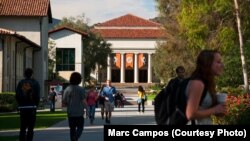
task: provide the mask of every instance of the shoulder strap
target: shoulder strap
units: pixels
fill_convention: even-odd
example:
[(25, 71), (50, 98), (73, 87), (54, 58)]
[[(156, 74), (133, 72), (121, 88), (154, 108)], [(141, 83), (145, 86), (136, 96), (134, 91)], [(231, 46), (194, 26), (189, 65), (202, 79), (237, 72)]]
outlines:
[[(203, 80), (201, 80), (204, 84), (204, 88), (202, 94), (199, 105), (201, 105), (206, 95), (207, 91), (207, 89)], [(196, 125), (196, 124), (195, 120), (192, 120), (191, 123), (191, 125)]]
[(207, 93), (206, 85), (203, 90), (202, 96), (199, 104), (200, 106), (203, 101)]
[(203, 101), (207, 93), (207, 89), (206, 84), (202, 78), (196, 77), (192, 77), (189, 79), (194, 80), (199, 80), (203, 82), (204, 86), (204, 87), (200, 101), (200, 102), (199, 104), (200, 106)]

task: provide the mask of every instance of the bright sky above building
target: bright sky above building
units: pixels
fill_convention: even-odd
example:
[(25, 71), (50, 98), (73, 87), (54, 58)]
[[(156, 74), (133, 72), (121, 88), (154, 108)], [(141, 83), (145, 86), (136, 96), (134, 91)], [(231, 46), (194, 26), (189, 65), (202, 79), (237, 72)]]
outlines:
[(155, 0), (50, 0), (51, 4), (52, 14), (53, 18), (60, 19), (64, 17), (68, 17), (72, 16), (74, 17), (79, 16), (85, 13), (85, 17), (89, 19), (89, 25), (93, 25), (92, 24), (104, 22), (108, 20), (122, 16), (129, 13), (143, 18), (148, 19), (156, 17), (158, 15), (158, 11), (157, 9)]

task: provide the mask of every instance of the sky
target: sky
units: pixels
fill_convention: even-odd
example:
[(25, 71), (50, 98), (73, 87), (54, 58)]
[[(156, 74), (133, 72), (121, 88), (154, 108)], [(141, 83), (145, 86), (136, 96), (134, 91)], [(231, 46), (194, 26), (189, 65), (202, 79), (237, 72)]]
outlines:
[(50, 0), (52, 13), (52, 17), (58, 19), (62, 19), (63, 17), (67, 17), (74, 16), (72, 17), (81, 16), (83, 13), (89, 22), (87, 24), (92, 25), (96, 23), (100, 23), (122, 16), (126, 14), (132, 14), (143, 18), (148, 19), (156, 17), (158, 13), (155, 0)]

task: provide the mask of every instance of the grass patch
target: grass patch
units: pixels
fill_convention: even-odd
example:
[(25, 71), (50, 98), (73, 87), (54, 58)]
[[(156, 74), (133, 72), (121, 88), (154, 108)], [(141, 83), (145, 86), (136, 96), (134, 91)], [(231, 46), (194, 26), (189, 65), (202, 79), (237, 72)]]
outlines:
[(18, 140), (18, 136), (0, 136), (0, 140), (3, 141), (17, 141)]
[(148, 100), (152, 100), (153, 101), (156, 96), (155, 94), (149, 94), (151, 95), (147, 95)]
[[(66, 119), (67, 117), (67, 113), (64, 111), (56, 111), (52, 113), (53, 112), (45, 111), (38, 111), (37, 114), (37, 116), (35, 128), (46, 128), (58, 122)], [(17, 113), (4, 113), (0, 114), (0, 130), (8, 130), (19, 129), (20, 123), (19, 114)]]
[(64, 111), (57, 111), (53, 113), (49, 112), (39, 112), (37, 115), (37, 120), (35, 128), (46, 128), (60, 121), (67, 119), (67, 113)]

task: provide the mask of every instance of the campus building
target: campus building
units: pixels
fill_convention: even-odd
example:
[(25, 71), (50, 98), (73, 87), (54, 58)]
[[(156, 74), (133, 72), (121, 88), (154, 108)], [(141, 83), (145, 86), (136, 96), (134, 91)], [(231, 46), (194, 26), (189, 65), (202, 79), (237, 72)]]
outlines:
[(0, 3), (0, 92), (14, 92), (17, 84), (23, 77), (24, 72), (25, 68), (32, 68), (34, 71), (34, 78), (37, 79), (41, 87), (41, 96), (43, 96), (47, 93), (47, 89), (46, 82), (48, 75), (48, 24), (52, 22), (52, 16), (50, 2), (49, 0), (40, 0), (36, 1), (32, 0), (1, 0)]
[(85, 38), (87, 37), (87, 33), (82, 32), (69, 27), (63, 26), (64, 27), (60, 27), (50, 30), (49, 33), (49, 40), (55, 44), (55, 48), (54, 51), (56, 55), (56, 64), (55, 68), (59, 75), (61, 77), (68, 81), (69, 81), (71, 73), (74, 72), (78, 72), (84, 74), (83, 50), (84, 48), (83, 43)]
[(94, 77), (98, 78), (100, 82), (105, 82), (105, 80), (110, 80), (115, 83), (147, 83), (160, 82), (155, 76), (153, 72), (152, 63), (152, 56), (154, 55), (157, 44), (157, 42), (162, 41), (163, 34), (163, 30), (160, 24), (152, 21), (141, 18), (131, 14), (127, 14), (120, 17), (112, 19), (102, 23), (96, 24), (94, 27), (94, 31), (100, 33), (103, 38), (109, 43), (111, 44), (111, 48), (113, 52), (107, 59), (108, 64), (107, 68), (99, 68), (96, 72)]

